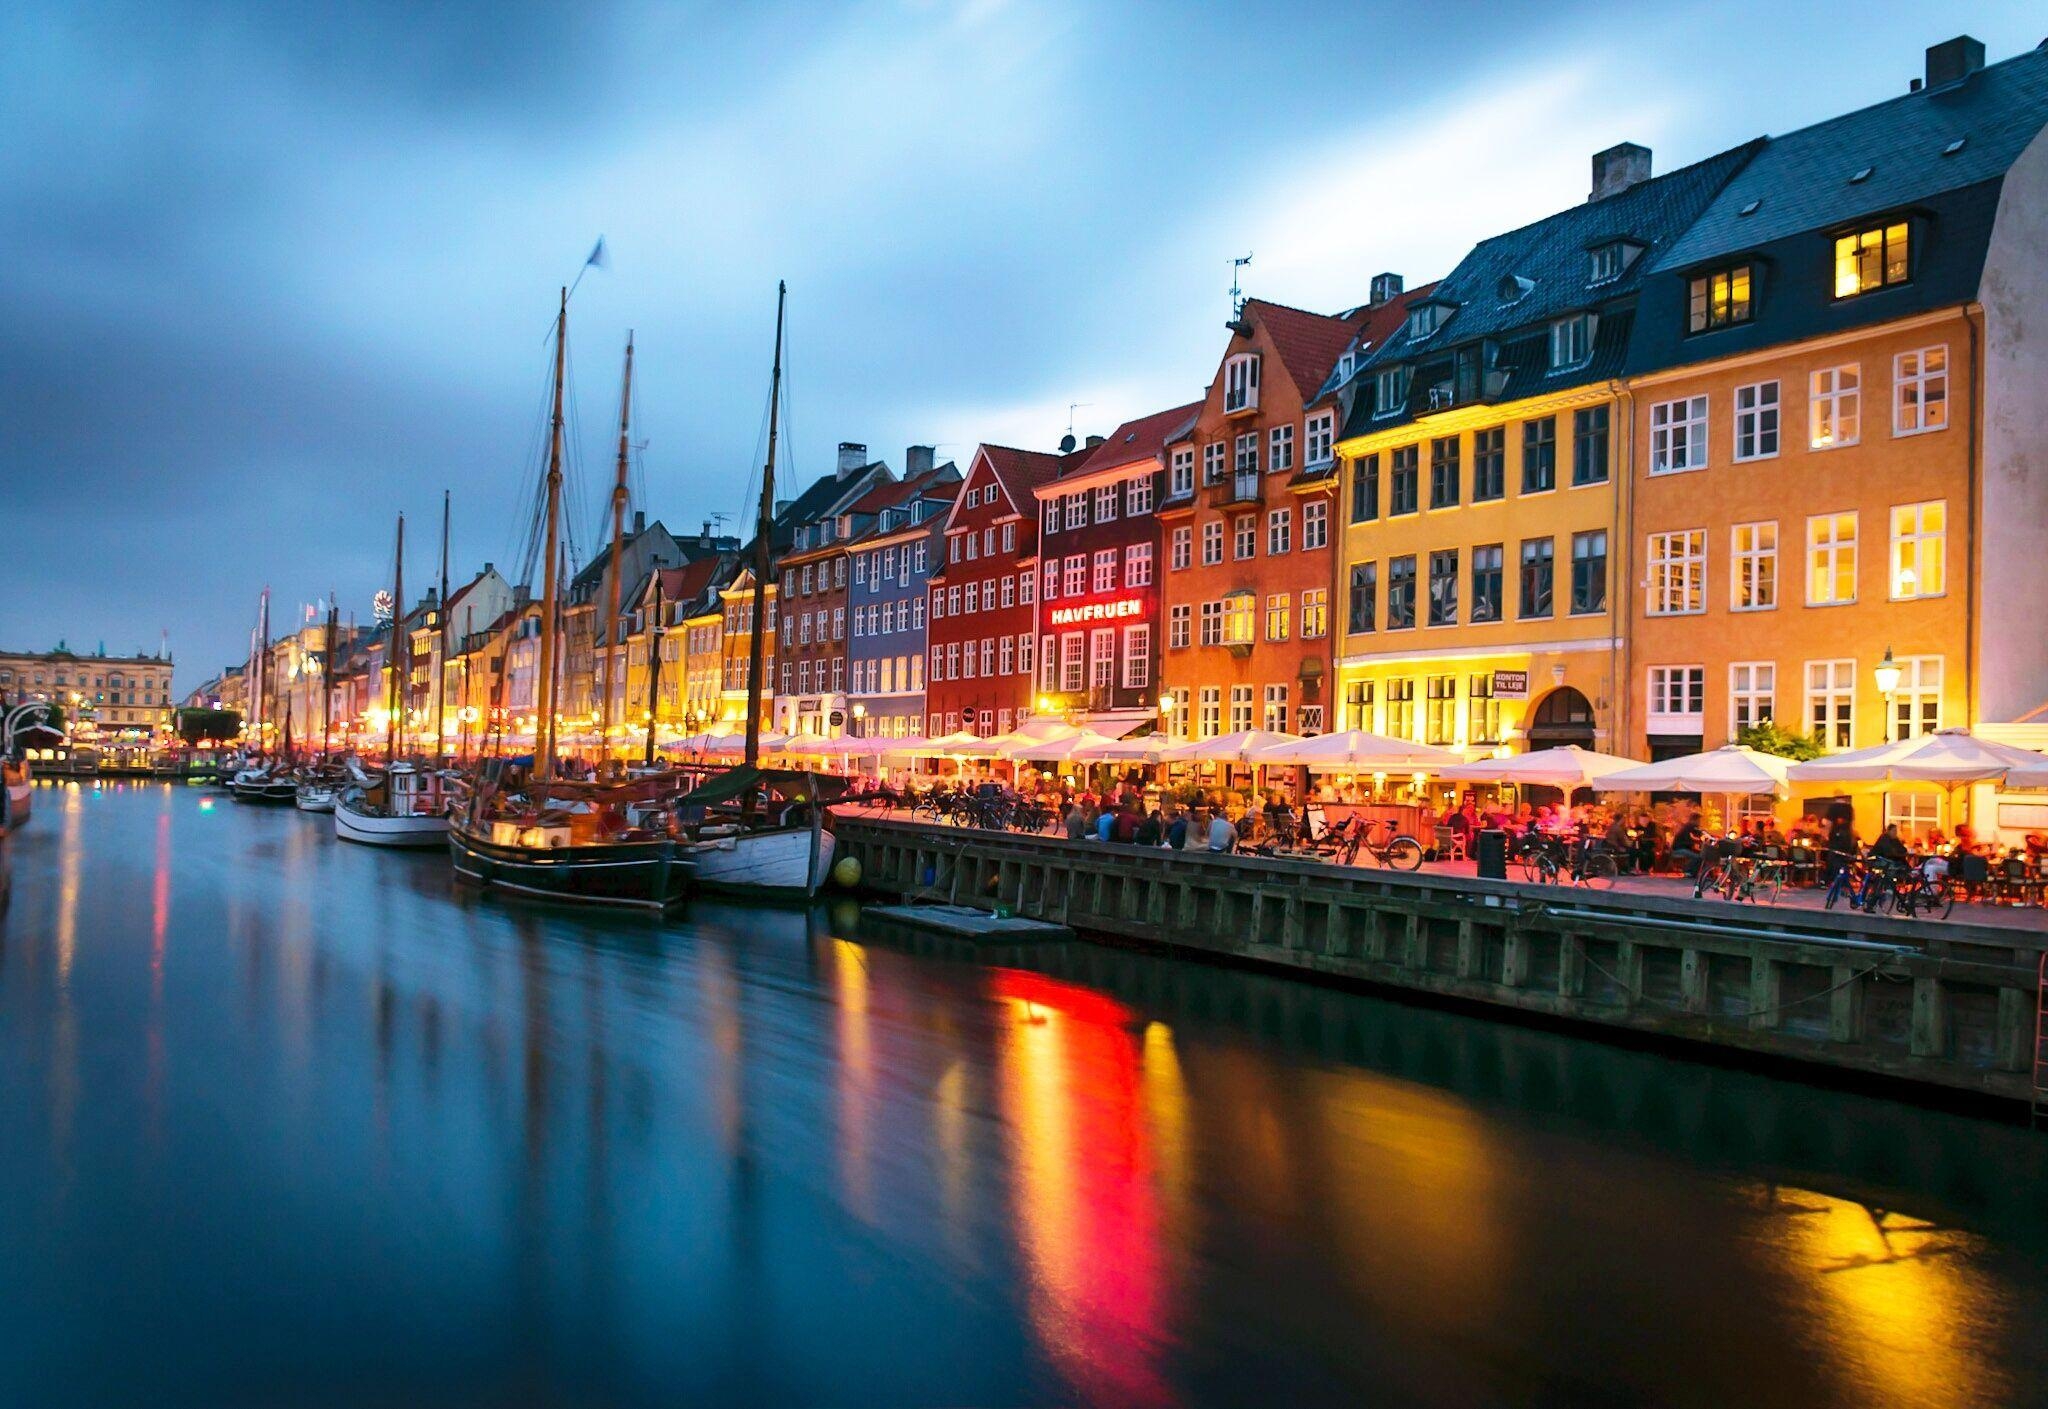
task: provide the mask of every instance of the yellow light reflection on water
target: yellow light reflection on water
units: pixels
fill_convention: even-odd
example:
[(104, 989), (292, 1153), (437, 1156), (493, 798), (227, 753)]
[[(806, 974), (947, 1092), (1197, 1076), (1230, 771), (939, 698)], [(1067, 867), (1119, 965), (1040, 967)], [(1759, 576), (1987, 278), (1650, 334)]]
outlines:
[(1802, 1290), (1819, 1351), (1833, 1362), (1854, 1402), (1870, 1406), (1970, 1405), (2009, 1402), (2013, 1386), (2004, 1383), (1984, 1341), (2008, 1310), (1971, 1270), (1972, 1257), (1984, 1250), (1981, 1238), (1919, 1218), (1802, 1189), (1777, 1189), (1767, 1197), (1775, 1248)]
[(840, 1168), (840, 1185), (850, 1209), (867, 1223), (877, 1222), (872, 1184), (869, 1124), (873, 1117), (874, 1080), (870, 1006), (870, 977), (862, 947), (843, 939), (830, 939), (833, 977), (837, 1001), (836, 1024), (839, 1058), (835, 1067), (837, 1152)]

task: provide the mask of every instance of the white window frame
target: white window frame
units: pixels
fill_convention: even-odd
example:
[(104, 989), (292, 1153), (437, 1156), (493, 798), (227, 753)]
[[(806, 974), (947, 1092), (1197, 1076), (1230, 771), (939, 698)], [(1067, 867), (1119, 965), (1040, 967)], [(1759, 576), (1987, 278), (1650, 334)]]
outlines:
[(1302, 551), (1316, 551), (1328, 547), (1329, 500), (1321, 498), (1311, 498), (1302, 504)]
[[(1860, 537), (1860, 514), (1854, 510), (1811, 515), (1807, 519), (1805, 570), (1806, 605), (1810, 607), (1834, 607), (1854, 604), (1858, 598), (1859, 573), (1858, 548)], [(1837, 580), (1846, 560), (1848, 580), (1848, 593), (1841, 596)], [(1827, 573), (1827, 595), (1816, 594), (1822, 569)], [(1842, 537), (1840, 530), (1846, 521), (1848, 536)]]
[(1097, 593), (1112, 591), (1116, 589), (1119, 554), (1115, 548), (1097, 549), (1093, 556), (1090, 592)]
[(1325, 410), (1309, 415), (1304, 424), (1304, 467), (1317, 468), (1330, 463), (1334, 460), (1335, 411)]
[(1094, 522), (1101, 524), (1115, 521), (1119, 514), (1119, 487), (1113, 483), (1096, 487), (1094, 495)]
[(1731, 740), (1747, 725), (1775, 719), (1776, 709), (1775, 661), (1739, 661), (1730, 663), (1728, 670), (1728, 735)]
[(1706, 593), (1706, 529), (1698, 528), (1649, 534), (1647, 554), (1646, 615), (1655, 616), (1699, 615), (1705, 611)]
[(1125, 517), (1137, 517), (1151, 513), (1153, 509), (1154, 483), (1150, 473), (1136, 476), (1127, 482), (1125, 488)]
[[(1890, 546), (1888, 583), (1889, 599), (1896, 602), (1937, 598), (1947, 596), (1946, 549), (1947, 501), (1943, 499), (1891, 506), (1890, 513)], [(1914, 576), (1910, 589), (1901, 585), (1908, 571)], [(1930, 513), (1938, 515), (1938, 527), (1928, 528)], [(1927, 591), (1929, 563), (1936, 586)]]
[(1733, 394), (1734, 411), (1732, 457), (1734, 464), (1778, 458), (1782, 439), (1781, 386), (1776, 379), (1736, 387)]
[(1153, 576), (1153, 550), (1151, 542), (1128, 544), (1124, 550), (1123, 585), (1127, 588), (1150, 586)]
[(1202, 524), (1202, 540), (1201, 561), (1204, 566), (1220, 565), (1224, 560), (1225, 529), (1221, 519), (1209, 519)]
[(1709, 422), (1710, 400), (1706, 393), (1653, 404), (1651, 408), (1649, 473), (1653, 475), (1684, 473), (1706, 468), (1709, 463)]
[[(1731, 612), (1750, 612), (1776, 610), (1781, 582), (1778, 528), (1776, 519), (1733, 524), (1730, 530), (1731, 594), (1729, 608)], [(1746, 588), (1751, 589), (1752, 601), (1746, 604), (1742, 600)], [(1768, 586), (1768, 593), (1760, 593), (1755, 589)]]
[(1256, 410), (1259, 404), (1260, 358), (1258, 354), (1247, 352), (1232, 355), (1226, 359), (1224, 370), (1224, 411), (1226, 415)]
[(1168, 485), (1168, 498), (1191, 495), (1194, 488), (1194, 469), (1195, 451), (1192, 445), (1175, 447), (1171, 452)]
[(1271, 427), (1268, 436), (1268, 471), (1275, 473), (1292, 470), (1294, 466), (1295, 427), (1290, 423)]
[(1945, 431), (1949, 424), (1949, 361), (1947, 344), (1940, 344), (1898, 353), (1893, 360), (1893, 434), (1900, 437)]
[(1293, 515), (1291, 505), (1269, 510), (1267, 518), (1267, 552), (1269, 556), (1281, 556), (1292, 552), (1293, 528)]
[(1860, 363), (1851, 363), (1814, 370), (1809, 377), (1809, 448), (1817, 452), (1850, 447), (1860, 442)]
[(1187, 648), (1191, 643), (1192, 631), (1192, 604), (1183, 603), (1172, 605), (1169, 609), (1169, 649)]
[(1170, 569), (1176, 571), (1190, 569), (1193, 561), (1193, 525), (1181, 524), (1173, 528), (1170, 539)]
[(1646, 668), (1646, 728), (1649, 733), (1686, 734), (1704, 731), (1704, 666), (1699, 664), (1653, 665)]
[(1939, 731), (1944, 724), (1945, 657), (1938, 655), (1896, 657), (1894, 663), (1900, 672), (1898, 685), (1887, 704), (1891, 713), (1890, 736), (1893, 740), (1904, 740)]
[(1808, 731), (1819, 738), (1824, 749), (1830, 750), (1854, 748), (1856, 662), (1853, 657), (1805, 661), (1803, 720)]
[(1150, 662), (1150, 624), (1141, 622), (1124, 627), (1122, 633), (1123, 664), (1122, 681), (1124, 688), (1141, 690), (1149, 687), (1151, 681)]
[(1581, 312), (1557, 319), (1551, 323), (1549, 339), (1550, 371), (1560, 371), (1582, 366), (1591, 359), (1597, 328), (1596, 314)]

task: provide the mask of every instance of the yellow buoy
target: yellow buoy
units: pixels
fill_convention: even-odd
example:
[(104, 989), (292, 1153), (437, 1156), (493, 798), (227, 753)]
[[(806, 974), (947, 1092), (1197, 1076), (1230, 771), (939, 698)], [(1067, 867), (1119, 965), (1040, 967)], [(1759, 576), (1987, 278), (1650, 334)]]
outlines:
[(831, 870), (831, 879), (840, 886), (849, 889), (859, 885), (862, 875), (862, 870), (859, 858), (850, 854), (837, 859)]

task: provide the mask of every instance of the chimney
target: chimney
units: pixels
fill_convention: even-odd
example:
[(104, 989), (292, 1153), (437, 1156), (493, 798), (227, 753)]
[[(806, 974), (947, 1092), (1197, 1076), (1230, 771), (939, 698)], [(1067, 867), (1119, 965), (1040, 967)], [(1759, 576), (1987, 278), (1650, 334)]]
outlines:
[(699, 541), (700, 547), (709, 548), (711, 544), (712, 532), (712, 522), (707, 519), (703, 523)]
[(1368, 307), (1378, 307), (1400, 296), (1404, 289), (1404, 279), (1399, 273), (1383, 272), (1373, 276), (1370, 282)]
[(905, 450), (905, 480), (930, 472), (934, 465), (935, 447), (928, 445), (910, 445)]
[(792, 501), (785, 499), (777, 499), (774, 506), (774, 517), (779, 519), (791, 508)]
[(494, 563), (488, 561), (484, 564), (483, 571), (483, 575), (488, 576), (495, 572)]
[(1629, 142), (1623, 142), (1592, 156), (1592, 187), (1588, 202), (1596, 202), (1622, 193), (1634, 186), (1650, 179), (1652, 154), (1648, 148)]
[(868, 464), (867, 449), (865, 443), (841, 442), (838, 447), (836, 473), (838, 478), (844, 479)]
[(1100, 435), (1089, 435), (1084, 442), (1087, 449), (1093, 449), (1101, 445), (1104, 441), (1104, 437)]
[(637, 536), (645, 532), (645, 516), (644, 511), (635, 511), (632, 528), (632, 535)]
[(1964, 34), (1925, 50), (1925, 72), (1927, 89), (1934, 89), (1959, 81), (1984, 67), (1985, 51), (1982, 42)]

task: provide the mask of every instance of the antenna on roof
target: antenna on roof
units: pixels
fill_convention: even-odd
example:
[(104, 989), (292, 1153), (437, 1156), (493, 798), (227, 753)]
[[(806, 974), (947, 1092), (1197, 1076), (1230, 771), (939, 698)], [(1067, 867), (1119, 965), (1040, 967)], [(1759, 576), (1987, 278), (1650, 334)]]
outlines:
[(1240, 270), (1252, 262), (1253, 254), (1249, 251), (1244, 257), (1232, 259), (1233, 281), (1230, 292), (1232, 304), (1232, 316), (1235, 321), (1241, 314), (1245, 302), (1240, 285)]
[(1069, 404), (1069, 422), (1067, 428), (1067, 437), (1073, 438), (1075, 430), (1075, 410), (1090, 407), (1095, 403), (1075, 402)]

